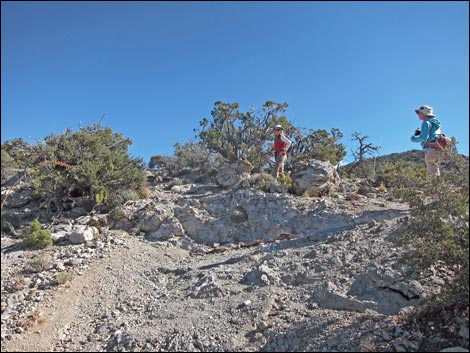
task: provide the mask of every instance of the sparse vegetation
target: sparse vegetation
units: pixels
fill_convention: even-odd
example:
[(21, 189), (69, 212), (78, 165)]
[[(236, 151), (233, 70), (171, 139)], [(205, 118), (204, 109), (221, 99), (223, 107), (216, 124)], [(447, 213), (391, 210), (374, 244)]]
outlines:
[(19, 326), (26, 328), (28, 328), (36, 326), (41, 324), (47, 321), (45, 318), (41, 317), (41, 316), (38, 310), (34, 310), (31, 314), (22, 319), (18, 321)]
[(444, 171), (440, 177), (416, 180), (416, 187), (396, 190), (395, 194), (409, 202), (411, 209), (411, 217), (400, 230), (396, 242), (407, 249), (406, 254), (402, 260), (413, 270), (422, 272), (432, 269), (437, 273), (444, 271), (449, 280), (443, 292), (427, 301), (419, 312), (420, 316), (433, 316), (436, 310), (468, 310), (469, 286), (469, 180), (468, 160), (454, 153), (450, 157), (449, 169)]
[(56, 281), (58, 285), (61, 285), (66, 283), (72, 279), (73, 277), (72, 273), (67, 271), (63, 272), (61, 272), (57, 273), (56, 277)]
[(367, 155), (373, 156), (374, 154), (380, 150), (380, 146), (373, 145), (372, 143), (366, 143), (366, 140), (370, 137), (361, 135), (359, 132), (354, 132), (352, 136), (354, 141), (356, 141), (360, 144), (355, 152), (354, 150), (352, 154), (356, 162), (360, 162), (364, 160)]
[(112, 207), (122, 205), (128, 201), (136, 200), (140, 199), (144, 197), (144, 192), (141, 190), (138, 191), (130, 189), (119, 189), (112, 193), (112, 197), (110, 199), (110, 203)]
[(414, 150), (410, 151), (365, 159), (340, 167), (338, 171), (341, 177), (346, 178), (366, 178), (377, 186), (384, 182), (386, 187), (411, 187), (416, 186), (416, 181), (424, 178), (426, 174), (424, 160), (424, 155), (423, 151)]
[(291, 169), (293, 164), (302, 159), (311, 159), (328, 160), (334, 165), (340, 162), (346, 154), (344, 146), (337, 141), (342, 138), (342, 133), (336, 128), (331, 129), (331, 134), (325, 130), (308, 130), (296, 127), (283, 114), (288, 106), (288, 103), (278, 103), (271, 101), (266, 101), (259, 113), (252, 109), (246, 113), (239, 112), (239, 103), (226, 103), (218, 101), (211, 113), (213, 119), (209, 120), (204, 118), (200, 123), (201, 130), (198, 136), (203, 146), (207, 151), (217, 154), (226, 163), (234, 163), (243, 156), (254, 166), (254, 172), (263, 171), (269, 164), (273, 153), (272, 146), (273, 137), (272, 128), (277, 124), (282, 125), (286, 134), (295, 144), (291, 154), (286, 163), (286, 170)]
[(383, 184), (388, 187), (395, 188), (404, 188), (415, 187), (422, 180), (426, 177), (426, 171), (424, 163), (419, 164), (411, 162), (398, 161), (393, 163), (381, 162), (378, 165), (378, 169), (375, 181), (376, 184)]
[(149, 169), (157, 169), (164, 168), (170, 175), (175, 176), (185, 172), (183, 171), (188, 169), (197, 170), (209, 170), (222, 167), (224, 162), (222, 157), (217, 153), (211, 153), (203, 143), (201, 141), (197, 142), (190, 142), (183, 144), (177, 143), (174, 145), (175, 151), (173, 157), (157, 155), (151, 157), (149, 164)]
[(118, 220), (123, 218), (126, 215), (125, 210), (122, 206), (118, 206), (114, 208), (109, 215), (109, 218), (114, 220)]
[(25, 279), (24, 275), (20, 274), (21, 275), (17, 275), (14, 280), (14, 284), (13, 289), (14, 291), (18, 291), (23, 290), (26, 286)]
[(258, 173), (251, 176), (241, 181), (238, 187), (241, 188), (254, 188), (260, 191), (274, 193), (272, 192), (285, 193), (288, 191), (288, 187), (286, 183), (282, 183), (269, 174), (265, 173)]
[[(410, 160), (399, 154), (390, 158), (382, 157), (364, 159), (368, 151), (378, 151), (378, 146), (365, 144), (365, 138), (356, 133), (361, 146), (356, 163), (339, 169), (343, 177), (367, 178), (364, 196), (373, 183), (381, 193), (393, 191), (393, 195), (407, 202), (411, 207), (411, 215), (397, 233), (396, 244), (405, 248), (406, 252), (402, 260), (415, 275), (443, 274), (447, 281), (444, 292), (428, 300), (416, 310), (410, 320), (425, 320), (431, 317), (451, 318), (450, 312), (468, 311), (469, 281), (469, 199), (468, 160), (452, 152), (441, 177), (426, 179), (422, 151), (412, 151)], [(26, 167), (36, 199), (52, 213), (63, 211), (65, 203), (71, 198), (88, 198), (89, 210), (98, 204), (109, 207), (109, 220), (118, 220), (130, 214), (122, 205), (128, 201), (149, 196), (143, 185), (143, 166), (140, 160), (128, 156), (127, 149), (131, 141), (97, 124), (74, 133), (68, 130), (59, 136), (50, 136), (34, 149), (19, 139), (2, 145), (2, 180), (19, 168)], [(286, 167), (288, 171), (296, 161), (312, 158), (338, 163), (345, 156), (344, 147), (337, 141), (343, 136), (339, 130), (302, 130), (295, 127), (283, 114), (288, 105), (267, 101), (260, 112), (240, 113), (237, 104), (217, 102), (212, 113), (213, 120), (202, 120), (197, 143), (176, 144), (174, 157), (153, 156), (149, 164), (150, 169), (165, 168), (169, 173), (166, 189), (185, 184), (189, 179), (207, 182), (224, 164), (246, 158), (255, 165), (254, 173), (240, 181), (234, 188), (252, 188), (266, 192), (291, 192), (293, 182), (289, 173), (277, 179), (266, 173), (272, 153), (270, 126), (280, 122), (295, 143), (295, 147)], [(42, 229), (40, 221), (36, 219), (30, 226), (30, 233), (21, 241), (24, 248), (39, 249), (52, 245), (51, 232)], [(41, 272), (51, 267), (51, 258), (42, 254), (28, 264), (31, 272)], [(8, 230), (20, 222), (18, 214), (6, 212), (2, 216), (2, 229)], [(242, 206), (230, 214), (232, 222), (241, 224), (247, 221), (248, 215)], [(59, 272), (55, 278), (57, 286), (72, 280), (72, 272)], [(374, 341), (363, 340), (360, 347), (365, 351), (376, 351)], [(26, 286), (24, 277), (17, 277), (15, 285), (20, 291)], [(354, 193), (344, 196), (345, 201), (362, 200), (360, 195)], [(303, 196), (319, 196), (305, 192)], [(131, 230), (140, 233), (137, 226)]]
[(51, 267), (52, 263), (50, 255), (46, 254), (41, 254), (43, 255), (40, 255), (29, 263), (30, 267), (33, 272), (41, 272)]
[(362, 340), (360, 344), (360, 347), (363, 352), (378, 352), (377, 346), (372, 342), (369, 340)]

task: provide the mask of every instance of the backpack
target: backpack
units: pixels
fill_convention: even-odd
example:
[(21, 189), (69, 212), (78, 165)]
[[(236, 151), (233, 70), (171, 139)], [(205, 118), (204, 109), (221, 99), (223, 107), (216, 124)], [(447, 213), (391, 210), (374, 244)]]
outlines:
[(294, 147), (294, 143), (292, 141), (291, 144), (287, 150), (286, 151), (287, 155), (291, 155), (290, 154), (292, 151)]
[(424, 145), (425, 148), (430, 148), (435, 150), (442, 151), (446, 149), (446, 147), (451, 145), (452, 143), (452, 139), (444, 134), (438, 134), (435, 139), (426, 142)]

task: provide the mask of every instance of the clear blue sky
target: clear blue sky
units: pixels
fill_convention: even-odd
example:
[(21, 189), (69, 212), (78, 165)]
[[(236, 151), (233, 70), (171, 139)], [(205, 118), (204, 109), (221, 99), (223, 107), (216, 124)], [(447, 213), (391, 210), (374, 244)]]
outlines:
[(266, 100), (289, 103), (285, 115), (298, 127), (320, 129), (338, 128), (344, 135), (341, 141), (347, 148), (346, 162), (352, 161), (351, 151), (358, 147), (350, 136), (356, 131), (369, 137), (368, 142), (381, 146), (380, 155), (420, 148), (418, 144), (411, 143), (409, 137), (420, 124), (414, 109), (424, 104), (432, 106), (446, 134), (457, 137), (459, 153), (469, 155), (469, 8), (468, 2), (228, 2), (24, 2), (1, 1), (1, 142), (20, 137), (32, 143), (51, 134), (95, 123), (105, 114), (102, 124), (132, 139), (131, 154), (148, 162), (152, 155), (161, 154), (173, 155), (173, 144), (191, 141), (202, 117), (209, 118), (215, 101), (238, 102), (242, 112), (261, 107)]

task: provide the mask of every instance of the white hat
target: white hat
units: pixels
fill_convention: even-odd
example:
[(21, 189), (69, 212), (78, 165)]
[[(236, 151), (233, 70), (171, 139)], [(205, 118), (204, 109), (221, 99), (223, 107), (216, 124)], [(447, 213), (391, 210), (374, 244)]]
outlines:
[(279, 129), (283, 130), (283, 127), (281, 125), (277, 125), (276, 124), (275, 129)]
[(417, 109), (415, 111), (418, 115), (420, 111), (421, 112), (426, 116), (436, 117), (435, 116), (433, 113), (433, 108), (429, 106), (425, 105), (424, 105)]

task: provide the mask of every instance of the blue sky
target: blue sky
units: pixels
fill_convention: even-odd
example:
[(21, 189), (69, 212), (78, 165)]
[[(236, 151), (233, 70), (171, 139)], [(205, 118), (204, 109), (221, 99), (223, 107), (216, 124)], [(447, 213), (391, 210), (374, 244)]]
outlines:
[(129, 153), (148, 162), (152, 155), (174, 153), (173, 144), (193, 140), (201, 118), (209, 118), (215, 101), (238, 102), (242, 112), (261, 107), (265, 101), (288, 102), (286, 117), (298, 127), (316, 129), (338, 128), (345, 136), (339, 141), (348, 147), (345, 162), (352, 162), (352, 153), (357, 147), (351, 136), (356, 131), (369, 137), (368, 141), (381, 147), (379, 155), (421, 148), (408, 138), (421, 123), (413, 110), (424, 104), (432, 106), (446, 134), (457, 138), (459, 152), (469, 156), (469, 2), (277, 2), (51, 2), (1, 1), (1, 142), (20, 137), (32, 143), (51, 134), (95, 123), (105, 114), (102, 124), (133, 140)]

